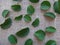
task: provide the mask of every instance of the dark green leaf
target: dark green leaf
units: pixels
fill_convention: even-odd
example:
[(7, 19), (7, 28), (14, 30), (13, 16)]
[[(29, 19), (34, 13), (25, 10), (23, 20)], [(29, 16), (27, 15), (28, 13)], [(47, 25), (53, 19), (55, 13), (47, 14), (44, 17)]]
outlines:
[(54, 18), (56, 17), (54, 13), (50, 12), (47, 12), (43, 15), (52, 19), (56, 19)]
[(44, 45), (57, 45), (56, 42), (57, 41), (51, 40), (47, 41), (48, 42)]
[(17, 44), (17, 39), (14, 35), (10, 35), (8, 38), (9, 42), (12, 44)]
[(35, 12), (35, 10), (33, 6), (31, 5), (30, 4), (27, 8), (27, 13), (31, 15)]
[(40, 40), (44, 40), (45, 36), (45, 32), (41, 30), (37, 30), (39, 31), (36, 31), (34, 35)]
[(53, 33), (56, 32), (56, 28), (51, 26), (47, 27), (46, 27), (45, 31), (46, 29), (46, 33), (47, 32)]
[(48, 10), (51, 6), (50, 2), (48, 1), (44, 1), (41, 3), (41, 7), (39, 7), (43, 10)]
[(22, 19), (23, 15), (22, 15), (15, 17), (15, 20), (18, 21)]
[(32, 20), (30, 16), (29, 15), (25, 15), (24, 18), (25, 22), (30, 22)]
[(2, 13), (3, 18), (4, 17), (8, 17), (6, 16), (10, 13), (9, 12), (8, 10), (4, 10)]
[(12, 5), (11, 8), (15, 11), (20, 11), (21, 9), (21, 5)]
[(28, 26), (27, 28), (22, 29), (15, 34), (20, 37), (24, 37), (28, 35), (29, 31), (29, 30)]
[(12, 24), (12, 20), (9, 18), (7, 18), (4, 23), (0, 25), (2, 29), (6, 29), (10, 28)]
[(38, 0), (28, 0), (33, 3), (38, 3), (40, 1)]
[(58, 1), (54, 3), (53, 7), (55, 12), (59, 14), (60, 14), (60, 9), (58, 3)]
[(28, 41), (27, 39), (24, 45), (33, 45), (33, 40), (32, 39), (28, 39)]
[(39, 24), (40, 23), (38, 18), (37, 18), (33, 21), (32, 26), (37, 27)]

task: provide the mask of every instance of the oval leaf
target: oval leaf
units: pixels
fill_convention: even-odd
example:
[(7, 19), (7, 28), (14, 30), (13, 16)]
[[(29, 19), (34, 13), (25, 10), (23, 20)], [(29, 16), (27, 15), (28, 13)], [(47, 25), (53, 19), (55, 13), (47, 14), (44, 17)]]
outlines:
[(8, 17), (6, 16), (10, 13), (9, 12), (8, 10), (4, 10), (2, 13), (3, 18), (4, 17)]
[(46, 29), (46, 33), (47, 32), (53, 33), (56, 32), (56, 28), (51, 26), (47, 27), (46, 27), (45, 31)]
[(29, 31), (29, 30), (28, 26), (27, 28), (22, 29), (15, 34), (20, 37), (24, 37), (28, 35)]
[(42, 40), (40, 41), (44, 40), (45, 36), (45, 32), (41, 30), (37, 30), (39, 31), (36, 31), (34, 35), (40, 40)]
[(54, 18), (56, 17), (54, 13), (50, 12), (47, 12), (43, 15), (52, 19), (56, 19)]
[(54, 3), (53, 7), (55, 12), (59, 14), (60, 14), (60, 9), (58, 3), (58, 1)]
[(7, 18), (4, 23), (0, 25), (2, 29), (6, 29), (10, 28), (12, 24), (12, 20), (9, 18)]
[(43, 10), (48, 10), (51, 6), (50, 2), (48, 1), (44, 1), (41, 3), (41, 7), (39, 7)]
[(56, 42), (57, 41), (51, 40), (47, 41), (48, 42), (44, 45), (57, 45)]
[(15, 20), (18, 21), (22, 19), (23, 15), (22, 15), (15, 17)]
[(14, 35), (10, 35), (8, 38), (9, 42), (12, 44), (17, 44), (17, 39)]
[(40, 23), (38, 18), (37, 18), (33, 21), (32, 26), (37, 27), (39, 24)]
[(33, 45), (33, 40), (32, 39), (28, 39), (25, 43), (24, 45)]
[(40, 1), (38, 0), (28, 0), (33, 3), (38, 3)]
[(20, 11), (21, 9), (21, 5), (12, 5), (11, 8), (15, 11)]
[(29, 15), (25, 15), (24, 18), (25, 22), (30, 22), (32, 20), (30, 16)]
[(33, 6), (31, 5), (30, 4), (27, 8), (27, 13), (31, 15), (35, 12), (35, 10)]

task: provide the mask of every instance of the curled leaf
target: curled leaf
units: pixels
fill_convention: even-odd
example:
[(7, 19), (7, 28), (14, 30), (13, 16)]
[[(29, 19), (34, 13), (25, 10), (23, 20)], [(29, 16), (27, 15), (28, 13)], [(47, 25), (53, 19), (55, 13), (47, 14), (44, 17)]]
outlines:
[(38, 3), (40, 1), (38, 0), (28, 0), (33, 3)]
[(50, 12), (47, 12), (43, 15), (52, 19), (56, 19), (54, 18), (56, 17), (54, 13)]
[(32, 26), (37, 27), (39, 24), (40, 23), (38, 18), (37, 18), (33, 21)]
[(12, 5), (11, 8), (15, 11), (20, 11), (21, 9), (21, 5)]
[(17, 39), (14, 35), (10, 35), (8, 38), (9, 42), (12, 44), (17, 44)]
[(51, 6), (50, 2), (48, 1), (44, 1), (41, 3), (41, 7), (39, 7), (43, 10), (48, 10)]
[(55, 40), (51, 40), (47, 41), (48, 42), (44, 45), (57, 45)]
[(22, 19), (23, 15), (22, 15), (15, 17), (15, 20), (18, 21)]
[(43, 40), (44, 40), (45, 36), (46, 35), (44, 31), (40, 30), (37, 31), (33, 34), (38, 38), (36, 39)]
[(27, 8), (27, 13), (31, 15), (35, 12), (35, 10), (33, 6), (31, 5), (30, 4)]
[(45, 31), (46, 29), (46, 33), (47, 32), (53, 33), (56, 32), (56, 28), (51, 26), (47, 27), (46, 27)]
[(29, 32), (29, 28), (27, 28), (29, 27), (22, 29), (15, 34), (19, 37), (23, 37), (27, 36)]
[(29, 15), (25, 15), (24, 18), (25, 22), (30, 22), (32, 20), (30, 16)]
[(12, 20), (9, 18), (7, 18), (4, 23), (0, 25), (2, 29), (6, 29), (10, 28), (12, 24)]
[(8, 17), (6, 16), (10, 13), (9, 12), (8, 10), (4, 10), (2, 13), (3, 18), (4, 17)]
[(28, 39), (28, 41), (27, 39), (24, 45), (33, 45), (33, 40), (32, 39)]

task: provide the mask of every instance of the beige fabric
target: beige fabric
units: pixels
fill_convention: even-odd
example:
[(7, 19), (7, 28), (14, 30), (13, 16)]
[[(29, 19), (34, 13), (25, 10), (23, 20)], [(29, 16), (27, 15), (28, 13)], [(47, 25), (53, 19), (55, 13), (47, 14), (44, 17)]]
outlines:
[[(8, 29), (4, 30), (0, 28), (0, 41), (1, 45), (11, 45), (8, 40), (8, 36), (11, 34), (14, 34), (14, 36), (16, 32), (25, 27), (29, 27), (30, 28), (30, 32), (29, 35), (23, 38), (21, 38), (17, 37), (18, 41), (17, 45), (24, 45), (25, 41), (30, 38), (32, 39), (34, 43), (32, 44), (35, 45), (45, 45), (46, 41), (50, 40), (51, 39), (56, 40), (57, 41), (57, 45), (60, 45), (60, 15), (56, 14), (56, 19), (52, 21), (49, 21), (49, 19), (45, 19), (45, 17), (43, 16), (45, 12), (40, 10), (40, 5), (43, 0), (40, 0), (40, 2), (35, 4), (29, 2), (29, 0), (22, 0), (22, 2), (19, 2), (19, 3), (22, 7), (22, 10), (19, 12), (15, 12), (11, 9), (11, 5), (14, 4), (16, 4), (18, 2), (14, 2), (11, 0), (0, 0), (0, 24), (4, 22), (4, 19), (1, 14), (4, 9), (6, 9), (10, 10), (10, 12), (9, 16), (12, 20), (13, 21), (12, 26)], [(51, 34), (47, 34), (45, 40), (41, 41), (37, 40), (35, 36), (34, 38), (34, 32), (40, 29), (44, 30), (45, 31), (44, 29), (48, 26), (52, 26), (56, 27), (57, 30), (56, 33)], [(19, 15), (24, 14), (22, 15), (27, 14), (26, 10), (28, 5), (33, 5), (36, 11), (35, 12), (33, 16), (32, 14), (32, 20), (30, 23), (26, 23), (22, 18), (22, 20), (18, 22), (14, 21), (14, 18)], [(37, 19), (35, 18), (39, 18), (40, 19), (40, 23), (38, 27), (34, 28), (31, 24), (33, 20)], [(54, 0), (49, 0), (52, 6), (51, 7), (48, 11), (55, 13), (53, 10), (53, 6)]]

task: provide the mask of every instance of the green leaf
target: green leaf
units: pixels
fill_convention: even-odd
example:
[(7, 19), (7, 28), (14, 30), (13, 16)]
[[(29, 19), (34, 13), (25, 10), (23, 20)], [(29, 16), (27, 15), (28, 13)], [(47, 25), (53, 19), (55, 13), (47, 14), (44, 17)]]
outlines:
[(57, 41), (51, 40), (47, 41), (48, 42), (44, 45), (57, 45), (56, 42)]
[(12, 20), (9, 18), (7, 18), (4, 23), (0, 25), (2, 29), (6, 29), (10, 28), (12, 24)]
[(56, 32), (56, 28), (51, 26), (47, 27), (46, 27), (45, 31), (46, 29), (46, 33), (47, 32), (53, 33)]
[(34, 34), (37, 38), (38, 39), (42, 41), (43, 39), (44, 41), (45, 35), (46, 35), (44, 31), (40, 30), (36, 31)]
[(33, 45), (33, 40), (32, 39), (28, 39), (28, 41), (27, 39), (24, 45)]
[(30, 16), (28, 14), (24, 16), (25, 23), (26, 22), (30, 22), (32, 20)]
[(31, 5), (30, 4), (27, 8), (27, 13), (31, 15), (35, 12), (35, 10), (33, 6)]
[(60, 14), (60, 9), (58, 3), (58, 1), (56, 1), (53, 6), (54, 11), (59, 14)]
[(23, 15), (22, 15), (15, 17), (15, 20), (18, 21), (22, 19)]
[(52, 19), (56, 19), (54, 18), (56, 17), (54, 13), (50, 12), (47, 12), (43, 15)]
[(39, 24), (40, 23), (38, 18), (37, 18), (33, 21), (32, 25), (33, 27), (37, 27)]
[(27, 28), (29, 27), (22, 29), (15, 34), (19, 37), (23, 37), (27, 36), (29, 32), (29, 28)]
[(44, 1), (41, 3), (41, 7), (39, 7), (43, 10), (48, 10), (51, 6), (50, 2), (48, 1)]
[(12, 5), (11, 8), (15, 11), (21, 11), (21, 5)]
[(38, 0), (28, 0), (33, 3), (38, 3), (40, 1)]
[(12, 44), (17, 44), (17, 39), (14, 35), (10, 35), (8, 38), (9, 42)]
[(9, 12), (8, 10), (4, 10), (2, 13), (3, 18), (4, 17), (8, 17), (6, 16), (10, 13)]

